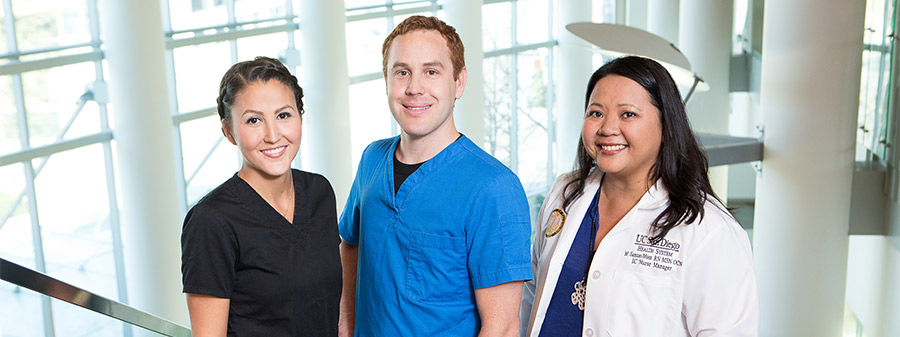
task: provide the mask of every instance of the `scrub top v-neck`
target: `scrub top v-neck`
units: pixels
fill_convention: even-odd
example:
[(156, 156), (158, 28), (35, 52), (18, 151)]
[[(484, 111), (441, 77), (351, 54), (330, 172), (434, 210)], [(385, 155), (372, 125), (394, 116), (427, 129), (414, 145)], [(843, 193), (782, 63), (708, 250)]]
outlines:
[(295, 195), (293, 223), (290, 222), (255, 192), (252, 187), (236, 175), (215, 189), (197, 203), (186, 216), (182, 237), (182, 265), (184, 292), (230, 299), (228, 325), (229, 335), (283, 335), (287, 336), (314, 335), (335, 336), (341, 285), (341, 267), (338, 249), (339, 239), (337, 232), (334, 193), (328, 181), (320, 175), (292, 170)]
[(509, 282), (531, 278), (530, 255), (528, 251), (530, 224), (527, 201), (517, 177), (506, 167), (463, 136), (424, 163), (407, 178), (394, 193), (394, 157), (399, 137), (376, 141), (365, 150), (339, 225), (344, 241), (359, 247), (357, 286), (356, 326), (359, 336), (418, 335), (473, 335), (481, 325), (474, 298), (474, 290)]

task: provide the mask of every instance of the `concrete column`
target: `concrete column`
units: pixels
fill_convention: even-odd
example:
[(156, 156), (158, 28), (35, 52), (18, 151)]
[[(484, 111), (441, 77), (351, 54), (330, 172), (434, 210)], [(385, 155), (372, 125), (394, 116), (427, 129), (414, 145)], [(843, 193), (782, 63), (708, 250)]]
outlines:
[(680, 0), (654, 0), (649, 3), (647, 17), (647, 25), (646, 30), (651, 33), (657, 35), (678, 46), (679, 38), (679, 12)]
[[(687, 57), (691, 63), (693, 72), (702, 77), (710, 85), (710, 90), (705, 92), (695, 92), (687, 104), (686, 109), (693, 128), (697, 132), (728, 134), (729, 130), (730, 101), (729, 96), (729, 80), (733, 9), (733, 1), (709, 0), (682, 0), (680, 3), (679, 48)], [(727, 166), (710, 168), (709, 174), (711, 182), (716, 193), (723, 198), (727, 197)]]
[(464, 44), (465, 50), (465, 61), (468, 75), (466, 87), (463, 96), (456, 103), (454, 113), (454, 119), (456, 127), (476, 144), (483, 147), (485, 138), (484, 103), (483, 49), (482, 34), (482, 0), (455, 0), (444, 2), (443, 8), (446, 15), (447, 23), (455, 28)]
[(301, 153), (303, 170), (323, 174), (331, 183), (336, 195), (338, 211), (342, 210), (353, 181), (350, 144), (349, 82), (346, 51), (345, 25), (346, 21), (344, 3), (339, 1), (301, 0), (298, 11), (302, 33), (301, 62), (303, 73), (304, 102), (305, 108)]
[(765, 2), (760, 102), (761, 120), (765, 128), (765, 147), (761, 175), (757, 183), (754, 234), (755, 263), (759, 285), (763, 336), (841, 336), (843, 317), (848, 247), (848, 226), (860, 79), (865, 9), (865, 2), (833, 0), (788, 0)]
[(183, 220), (179, 203), (174, 144), (166, 75), (164, 34), (159, 0), (99, 0), (99, 9), (102, 37), (109, 69), (109, 83), (110, 103), (114, 118), (114, 134), (117, 153), (122, 236), (129, 301), (131, 305), (154, 314), (187, 325), (188, 319), (185, 300), (181, 290), (180, 234)]
[(591, 21), (592, 6), (590, 0), (568, 0), (559, 2), (558, 53), (559, 57), (557, 62), (559, 71), (557, 81), (556, 100), (557, 104), (556, 131), (556, 149), (557, 153), (556, 170), (556, 175), (571, 171), (574, 167), (577, 146), (581, 136), (581, 131), (584, 118), (586, 86), (591, 74), (596, 70), (592, 64), (592, 56), (591, 45), (587, 42), (566, 30), (565, 26), (570, 23)]

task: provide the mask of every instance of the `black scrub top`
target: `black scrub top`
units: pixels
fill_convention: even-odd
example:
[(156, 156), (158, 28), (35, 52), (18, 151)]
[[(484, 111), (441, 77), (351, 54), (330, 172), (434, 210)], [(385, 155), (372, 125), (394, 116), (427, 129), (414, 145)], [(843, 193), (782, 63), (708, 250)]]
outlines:
[(294, 222), (289, 223), (242, 179), (235, 175), (200, 200), (186, 215), (182, 236), (182, 270), (183, 292), (230, 299), (228, 323), (228, 336), (336, 336), (342, 280), (335, 198), (331, 185), (323, 176), (292, 169), (295, 192)]

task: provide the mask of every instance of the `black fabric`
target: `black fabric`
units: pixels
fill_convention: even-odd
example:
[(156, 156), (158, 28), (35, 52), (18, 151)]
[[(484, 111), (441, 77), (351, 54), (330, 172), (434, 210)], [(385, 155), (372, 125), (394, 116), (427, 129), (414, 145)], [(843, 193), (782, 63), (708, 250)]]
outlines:
[(399, 161), (396, 156), (393, 157), (394, 177), (394, 190), (395, 194), (396, 194), (403, 182), (425, 162), (414, 164), (406, 164)]
[(340, 296), (342, 285), (335, 197), (330, 183), (321, 175), (292, 170), (295, 192), (294, 223), (288, 222), (244, 181), (236, 175), (209, 193), (190, 210), (185, 219), (182, 236), (182, 268), (184, 292), (230, 299), (228, 323), (228, 336), (336, 336)]

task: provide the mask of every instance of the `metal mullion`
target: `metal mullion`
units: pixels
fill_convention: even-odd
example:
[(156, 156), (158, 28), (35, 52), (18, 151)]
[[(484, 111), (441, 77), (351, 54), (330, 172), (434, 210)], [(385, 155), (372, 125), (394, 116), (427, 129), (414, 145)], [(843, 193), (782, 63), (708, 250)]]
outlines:
[[(195, 33), (193, 34), (202, 33), (208, 30), (235, 30), (244, 26), (281, 21), (291, 22), (296, 18), (292, 15), (287, 15), (283, 17), (276, 17), (264, 19), (236, 22), (220, 25), (216, 25), (201, 27), (187, 29), (176, 31), (171, 30), (170, 24), (166, 23), (166, 31), (165, 36), (168, 38), (172, 38), (176, 35), (188, 33)], [(168, 15), (164, 14), (163, 21), (169, 21)]]
[[(235, 23), (236, 20), (235, 15), (235, 9), (234, 4), (235, 0), (223, 0), (225, 1), (228, 14), (228, 23), (231, 24)], [(229, 45), (231, 50), (231, 64), (238, 62), (237, 38), (229, 41)], [(242, 167), (243, 161), (241, 156), (240, 151), (236, 151), (236, 160), (238, 163), (238, 168)]]
[(484, 57), (486, 58), (514, 54), (525, 51), (542, 48), (547, 48), (558, 45), (558, 41), (553, 40), (549, 41), (530, 44), (526, 44), (515, 46), (508, 48), (486, 51)]
[[(285, 0), (286, 19), (287, 19), (289, 23), (294, 23), (295, 17), (293, 10), (292, 0)], [(287, 50), (296, 50), (295, 43), (295, 30), (289, 30), (286, 32), (287, 36)]]
[[(103, 141), (102, 145), (108, 200), (110, 234), (111, 238), (118, 300), (128, 305), (129, 301), (127, 287), (123, 244), (122, 239), (120, 217), (118, 209), (115, 175), (111, 145), (111, 141)], [(97, 0), (88, 0), (87, 7), (92, 42), (96, 42), (94, 49), (99, 51), (102, 44), (100, 36), (99, 18)], [(108, 118), (108, 108), (106, 100), (102, 102), (94, 100), (97, 104), (101, 130), (111, 130)], [(102, 59), (93, 62), (95, 71), (95, 83), (106, 83), (103, 70), (103, 64)], [(128, 337), (133, 336), (132, 325), (122, 321), (123, 336)], [(103, 90), (107, 90), (105, 86)]]
[(392, 5), (386, 5), (385, 11), (381, 12), (351, 15), (347, 15), (347, 22), (361, 21), (370, 19), (386, 17), (391, 17), (401, 15), (430, 11), (434, 14), (438, 10), (442, 9), (442, 6), (434, 4), (418, 7), (394, 10)]
[[(165, 54), (166, 69), (168, 74), (167, 79), (167, 88), (168, 92), (170, 115), (174, 121), (172, 131), (174, 156), (176, 176), (181, 178), (176, 180), (179, 202), (179, 207), (182, 214), (186, 213), (187, 207), (187, 201), (185, 177), (183, 163), (183, 147), (180, 129), (180, 123), (174, 122), (178, 115), (179, 107), (176, 83), (177, 81), (174, 66), (175, 62), (174, 57), (174, 48), (168, 48), (168, 42)], [(170, 37), (172, 32), (169, 2), (168, 0), (161, 3), (163, 18), (163, 28)]]
[(16, 57), (11, 60), (15, 60), (0, 66), (0, 76), (21, 73), (38, 70), (69, 65), (79, 63), (87, 62), (103, 58), (103, 50), (96, 50), (91, 52), (82, 53), (52, 57), (31, 61), (19, 61)]
[[(554, 106), (555, 102), (554, 97), (554, 88), (556, 84), (554, 68), (555, 68), (555, 51), (553, 47), (548, 47), (547, 62), (544, 69), (547, 69), (547, 88), (546, 99), (548, 132), (547, 137), (547, 174), (545, 183), (545, 187), (549, 188), (552, 183), (555, 179), (554, 164), (554, 141), (556, 138), (556, 131), (555, 120), (553, 117)], [(548, 39), (554, 40), (553, 31), (554, 24), (553, 17), (554, 9), (553, 0), (548, 0)]]
[[(391, 135), (398, 135), (400, 132), (398, 122), (391, 117), (390, 122)], [(386, 18), (387, 30), (385, 31), (391, 32), (395, 26), (394, 20), (394, 16), (388, 16)], [(382, 77), (385, 78), (384, 72), (382, 72)], [(349, 17), (348, 20), (349, 23)], [(392, 1), (387, 1), (390, 2)]]
[(878, 145), (884, 140), (885, 141), (881, 115), (885, 113), (886, 104), (884, 104), (885, 96), (884, 84), (885, 68), (887, 64), (887, 60), (890, 50), (890, 46), (886, 44), (893, 40), (888, 35), (889, 26), (890, 20), (888, 19), (894, 15), (889, 11), (890, 1), (884, 1), (884, 19), (881, 31), (881, 45), (886, 52), (879, 53), (879, 60), (878, 83), (876, 91), (875, 118), (872, 130), (873, 134), (870, 148), (873, 155), (877, 155), (880, 160), (884, 160), (877, 150)]
[(166, 39), (166, 49), (172, 49), (187, 46), (231, 40), (248, 37), (290, 31), (298, 29), (300, 25), (290, 22), (285, 24), (255, 28), (237, 30), (185, 38), (177, 39)]
[[(227, 13), (228, 18), (227, 19), (228, 24), (236, 24), (235, 9), (234, 0), (225, 0), (226, 7)], [(237, 38), (229, 40), (229, 44), (231, 53), (231, 64), (238, 62), (237, 45)]]
[[(518, 69), (518, 53), (511, 56), (511, 109), (510, 130), (509, 134), (510, 140), (510, 169), (514, 172), (518, 173), (518, 113), (518, 78), (516, 70)], [(511, 15), (511, 45), (518, 46), (517, 33), (517, 3), (513, 0), (510, 7)]]
[(53, 52), (62, 51), (84, 47), (95, 47), (99, 46), (99, 42), (87, 42), (76, 44), (43, 48), (24, 51), (19, 51), (14, 53), (0, 54), (0, 58), (18, 58), (24, 56), (47, 53)]
[[(37, 271), (46, 273), (46, 266), (43, 248), (43, 244), (38, 216), (34, 180), (34, 172), (31, 160), (22, 163), (25, 177), (26, 189), (30, 217), (33, 249), (35, 256), (35, 267)], [(19, 130), (19, 140), (23, 150), (30, 148), (30, 142), (21, 74), (11, 74), (13, 95), (17, 112), (17, 126)], [(7, 36), (7, 42), (8, 50), (13, 53), (18, 53), (17, 39), (15, 34), (14, 13), (12, 9), (11, 0), (3, 0), (4, 16), (4, 24)], [(42, 308), (42, 320), (45, 336), (55, 336), (54, 331), (51, 302), (49, 297), (41, 296)], [(13, 60), (19, 60), (16, 56)]]

